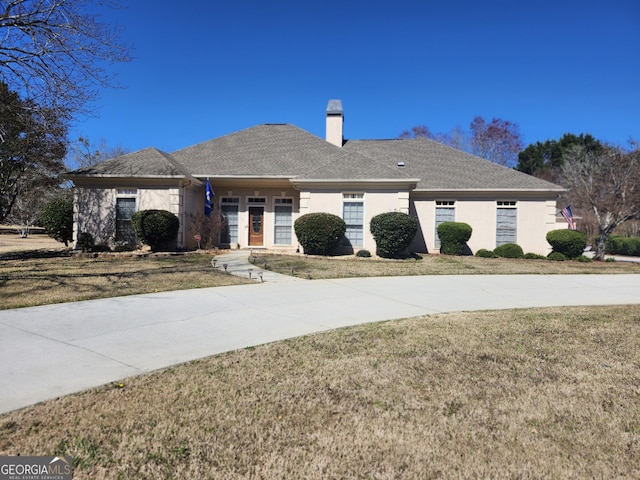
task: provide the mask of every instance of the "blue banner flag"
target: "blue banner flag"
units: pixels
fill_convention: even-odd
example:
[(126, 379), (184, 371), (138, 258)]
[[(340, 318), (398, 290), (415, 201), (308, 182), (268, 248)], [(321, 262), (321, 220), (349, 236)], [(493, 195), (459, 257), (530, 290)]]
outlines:
[(209, 217), (211, 213), (212, 205), (212, 200), (214, 195), (214, 191), (213, 193), (208, 177), (206, 183), (205, 196), (206, 194), (205, 201), (205, 215)]

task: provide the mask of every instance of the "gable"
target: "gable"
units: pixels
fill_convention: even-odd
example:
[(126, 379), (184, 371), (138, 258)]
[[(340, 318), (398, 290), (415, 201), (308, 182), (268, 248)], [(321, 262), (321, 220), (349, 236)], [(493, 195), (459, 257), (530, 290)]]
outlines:
[(139, 151), (122, 155), (91, 166), (78, 169), (72, 172), (69, 176), (74, 177), (82, 176), (99, 177), (151, 177), (182, 178), (190, 176), (187, 170), (173, 159), (170, 155), (154, 148), (148, 148)]
[(348, 153), (297, 127), (287, 124), (264, 124), (237, 132), (174, 152), (172, 156), (195, 176), (199, 177), (212, 176), (232, 176), (281, 177), (290, 178), (304, 175), (312, 169), (319, 168), (328, 168), (333, 164), (346, 161)]

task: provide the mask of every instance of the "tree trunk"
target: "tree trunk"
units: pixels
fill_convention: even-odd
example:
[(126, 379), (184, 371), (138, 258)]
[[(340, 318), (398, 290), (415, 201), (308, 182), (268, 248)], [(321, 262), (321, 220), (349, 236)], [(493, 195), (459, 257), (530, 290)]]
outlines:
[(598, 235), (596, 250), (594, 259), (597, 260), (604, 260), (605, 251), (607, 236), (608, 238), (608, 234), (601, 231), (599, 237)]

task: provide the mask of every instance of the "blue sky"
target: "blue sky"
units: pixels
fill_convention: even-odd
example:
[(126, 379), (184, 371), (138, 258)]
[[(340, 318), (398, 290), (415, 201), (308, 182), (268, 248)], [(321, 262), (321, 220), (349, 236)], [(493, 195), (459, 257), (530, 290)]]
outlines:
[(102, 90), (93, 116), (78, 123), (71, 133), (134, 151), (150, 146), (169, 152), (262, 123), (290, 123), (324, 138), (324, 114), (328, 99), (341, 99), (345, 109), (345, 138), (394, 138), (414, 125), (427, 125), (433, 132), (448, 131), (458, 125), (466, 129), (475, 115), (518, 122), (526, 144), (562, 137), (562, 133), (589, 133), (602, 140), (624, 145), (630, 136), (640, 140), (640, 0), (434, 1), (343, 1), (187, 0), (122, 0), (125, 9), (107, 12), (102, 19), (124, 28), (123, 40), (133, 46), (133, 62), (115, 66), (122, 89)]

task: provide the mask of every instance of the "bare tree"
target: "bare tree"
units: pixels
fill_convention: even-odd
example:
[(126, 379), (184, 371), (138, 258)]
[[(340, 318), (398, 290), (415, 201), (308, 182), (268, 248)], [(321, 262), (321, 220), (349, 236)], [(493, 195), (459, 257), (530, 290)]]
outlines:
[[(128, 48), (118, 41), (119, 31), (99, 22), (95, 8), (108, 2), (93, 2), (89, 0), (0, 0), (0, 79), (24, 97), (34, 100), (34, 105), (56, 110), (59, 118), (71, 118), (75, 112), (86, 111), (87, 104), (97, 97), (97, 87), (112, 86), (114, 78), (106, 69), (107, 65), (130, 60)], [(116, 3), (110, 2), (109, 6), (117, 7)]]
[(130, 152), (131, 150), (119, 144), (113, 147), (108, 145), (108, 142), (103, 138), (97, 142), (93, 142), (86, 137), (79, 136), (76, 141), (71, 143), (68, 148), (67, 163), (71, 168), (79, 168), (88, 167)]
[(629, 220), (640, 217), (640, 148), (636, 142), (631, 142), (631, 148), (625, 149), (620, 147), (606, 146), (599, 152), (590, 151), (581, 146), (575, 146), (564, 154), (561, 177), (564, 185), (570, 191), (569, 196), (575, 207), (590, 209), (597, 223), (598, 235), (595, 259), (603, 260), (607, 237), (620, 225)]
[(400, 139), (423, 138), (434, 139), (435, 135), (431, 133), (428, 127), (423, 125), (419, 125), (411, 128), (411, 130), (406, 130), (402, 132), (399, 136)]
[(510, 121), (494, 118), (489, 123), (481, 116), (476, 116), (470, 124), (470, 131), (466, 131), (458, 125), (449, 132), (441, 132), (433, 133), (428, 127), (423, 125), (416, 126), (402, 132), (399, 137), (400, 139), (425, 138), (468, 152), (504, 166), (511, 167), (515, 166), (519, 153), (523, 147), (523, 141), (518, 124)]
[(515, 166), (518, 158), (518, 154), (523, 148), (523, 140), (517, 123), (497, 118), (493, 118), (491, 122), (487, 122), (483, 117), (478, 116), (473, 119), (470, 126), (471, 132), (471, 143), (472, 153), (491, 161), (502, 165), (511, 167)]

